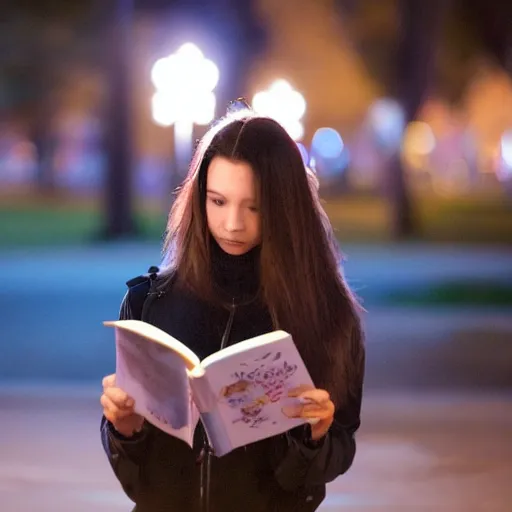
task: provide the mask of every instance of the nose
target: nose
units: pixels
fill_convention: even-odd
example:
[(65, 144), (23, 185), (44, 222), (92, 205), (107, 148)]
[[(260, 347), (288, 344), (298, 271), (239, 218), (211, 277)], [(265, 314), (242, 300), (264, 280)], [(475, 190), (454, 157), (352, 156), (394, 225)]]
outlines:
[(243, 231), (244, 227), (244, 222), (243, 213), (241, 209), (237, 207), (231, 207), (227, 212), (227, 216), (225, 222), (225, 227), (226, 231), (231, 232)]

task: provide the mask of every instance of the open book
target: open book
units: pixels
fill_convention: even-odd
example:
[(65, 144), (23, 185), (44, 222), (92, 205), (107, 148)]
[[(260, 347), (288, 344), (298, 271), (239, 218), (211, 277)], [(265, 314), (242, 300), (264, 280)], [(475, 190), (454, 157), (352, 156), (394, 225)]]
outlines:
[(181, 439), (192, 446), (195, 427), (201, 418), (215, 455), (221, 456), (241, 446), (282, 433), (306, 422), (303, 418), (288, 418), (283, 408), (299, 403), (299, 398), (288, 397), (288, 390), (304, 385), (313, 386), (311, 378), (290, 335), (283, 331), (274, 331), (227, 347), (209, 356), (202, 361), (186, 346), (155, 326), (136, 320), (121, 320), (103, 323), (116, 329), (116, 384), (135, 400), (135, 411), (152, 424), (169, 434)]

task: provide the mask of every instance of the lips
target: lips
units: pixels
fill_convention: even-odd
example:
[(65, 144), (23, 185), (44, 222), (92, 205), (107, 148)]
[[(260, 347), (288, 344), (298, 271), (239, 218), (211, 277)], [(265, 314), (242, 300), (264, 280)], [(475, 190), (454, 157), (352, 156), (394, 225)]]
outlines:
[(222, 239), (222, 243), (223, 242), (230, 245), (244, 245), (244, 242), (233, 240), (226, 239)]

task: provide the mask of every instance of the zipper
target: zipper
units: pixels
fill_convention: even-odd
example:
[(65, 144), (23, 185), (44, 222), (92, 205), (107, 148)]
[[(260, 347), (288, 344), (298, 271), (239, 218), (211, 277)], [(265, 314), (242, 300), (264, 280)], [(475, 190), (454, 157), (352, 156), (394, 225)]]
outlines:
[(220, 346), (220, 350), (221, 350), (226, 347), (229, 343), (229, 338), (231, 331), (234, 317), (236, 309), (235, 300), (233, 297), (232, 303), (230, 307), (230, 312), (227, 324), (222, 337)]
[[(211, 458), (212, 452), (207, 435), (203, 426), (202, 433), (203, 447), (196, 462), (201, 465), (200, 472), (200, 492), (201, 510), (205, 512), (210, 512), (210, 492), (211, 470)], [(222, 350), (228, 343), (236, 308), (234, 297), (230, 308), (230, 312), (227, 324), (224, 331), (221, 341), (220, 349)]]

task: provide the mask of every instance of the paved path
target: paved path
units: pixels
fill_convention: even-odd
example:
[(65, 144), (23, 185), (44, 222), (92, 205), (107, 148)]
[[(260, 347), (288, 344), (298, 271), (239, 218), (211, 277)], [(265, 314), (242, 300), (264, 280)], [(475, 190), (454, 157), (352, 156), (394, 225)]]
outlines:
[[(327, 497), (320, 510), (327, 512), (510, 512), (512, 500), (512, 397), (503, 394), (489, 395), (375, 394), (367, 394), (363, 410), (363, 423), (358, 435), (358, 451), (354, 465), (348, 473), (328, 486)], [(99, 407), (97, 401), (98, 390), (59, 387), (51, 389), (17, 388), (2, 386), (0, 390), (0, 416), (2, 420), (2, 435), (0, 443), (0, 498), (2, 512), (118, 512), (130, 510), (130, 502), (123, 494), (108, 465), (101, 448), (98, 431)]]
[[(503, 281), (512, 279), (512, 249), (451, 248), (413, 245), (404, 247), (347, 247), (346, 275), (367, 301), (367, 389), (357, 460), (349, 473), (331, 484), (322, 511), (385, 512), (510, 512), (512, 500), (512, 308), (385, 308), (375, 299), (392, 285), (416, 286), (437, 280), (483, 278)], [(98, 435), (99, 406), (97, 400), (100, 378), (115, 367), (112, 334), (100, 325), (103, 320), (116, 317), (124, 281), (159, 260), (159, 247), (147, 244), (114, 244), (86, 248), (7, 251), (0, 254), (0, 345), (2, 349), (0, 360), (0, 499), (2, 512), (116, 512), (130, 509), (103, 456)], [(57, 381), (57, 388), (12, 388), (12, 382)], [(95, 382), (95, 388), (76, 391), (78, 382)]]

